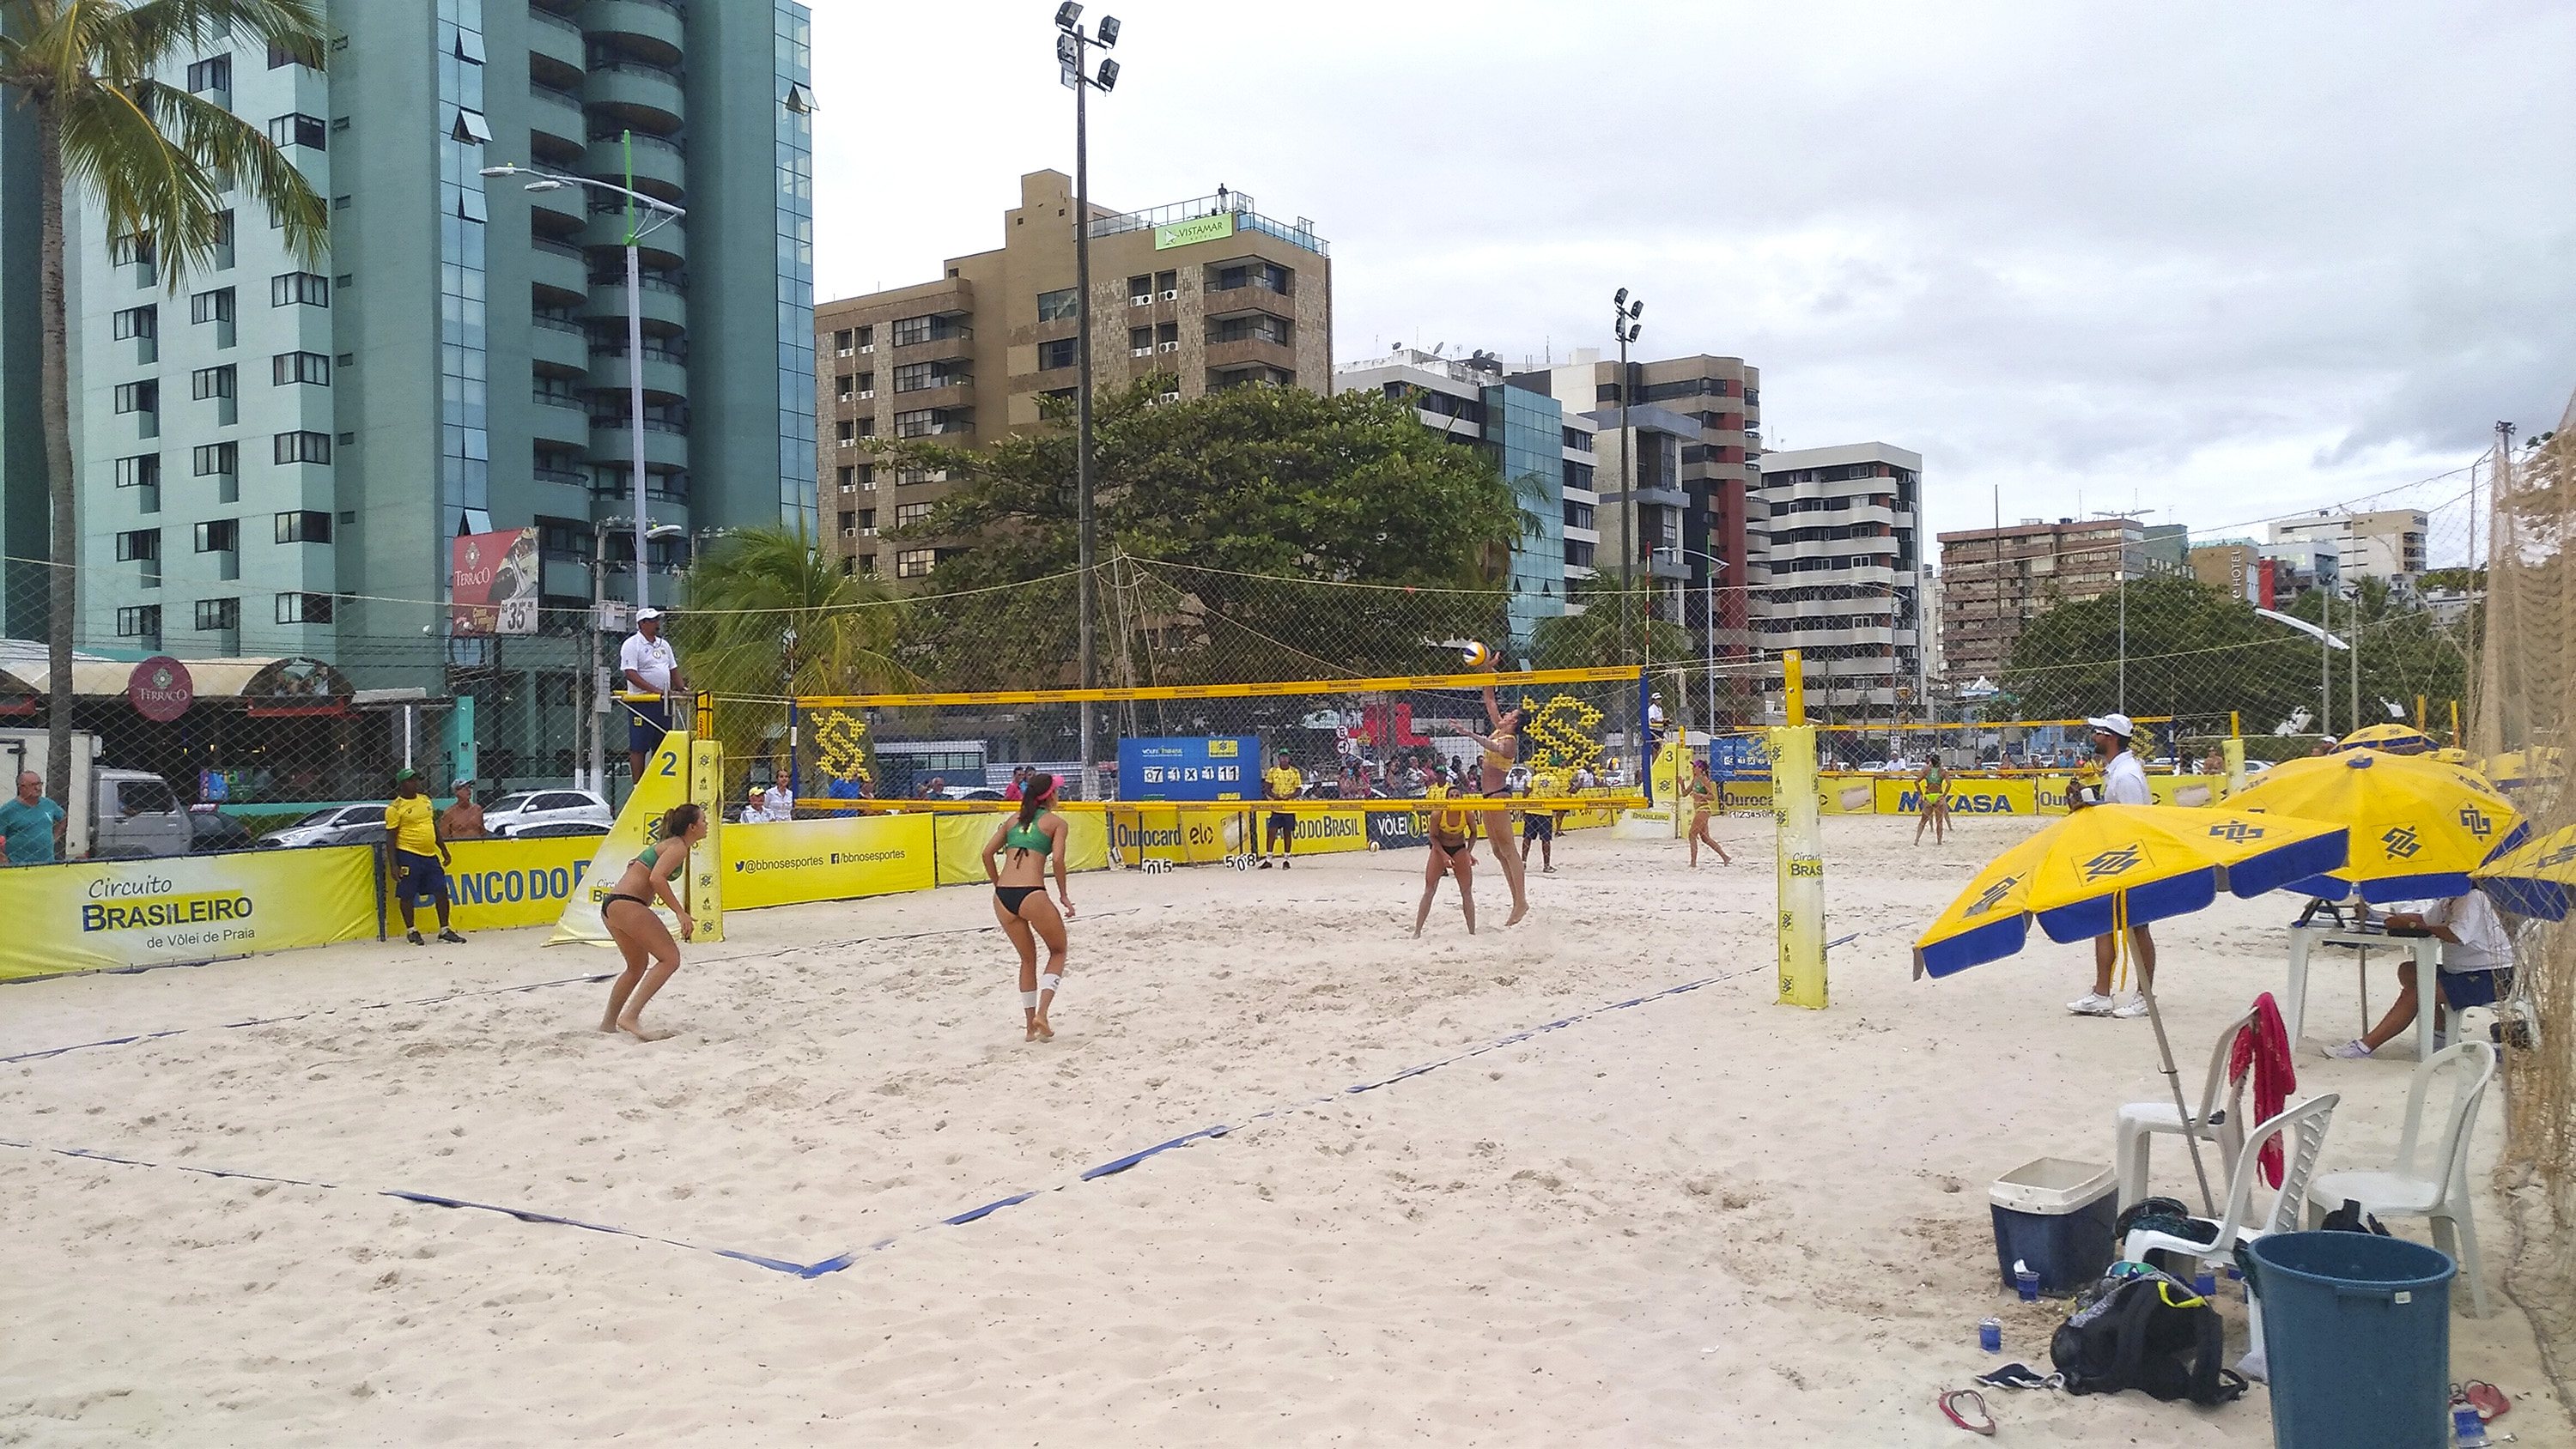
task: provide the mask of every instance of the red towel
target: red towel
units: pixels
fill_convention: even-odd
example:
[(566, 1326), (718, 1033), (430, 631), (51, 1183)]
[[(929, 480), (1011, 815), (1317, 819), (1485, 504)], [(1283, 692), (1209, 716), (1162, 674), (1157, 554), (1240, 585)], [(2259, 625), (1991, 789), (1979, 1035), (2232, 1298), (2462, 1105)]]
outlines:
[[(2271, 993), (2260, 994), (2252, 1005), (2254, 1020), (2239, 1031), (2230, 1052), (2229, 1079), (2242, 1083), (2250, 1063), (2254, 1074), (2254, 1122), (2243, 1125), (2248, 1129), (2279, 1115), (2297, 1085), (2294, 1061), (2285, 1026)], [(2277, 1134), (2260, 1151), (2259, 1166), (2268, 1186), (2280, 1186), (2286, 1160)]]

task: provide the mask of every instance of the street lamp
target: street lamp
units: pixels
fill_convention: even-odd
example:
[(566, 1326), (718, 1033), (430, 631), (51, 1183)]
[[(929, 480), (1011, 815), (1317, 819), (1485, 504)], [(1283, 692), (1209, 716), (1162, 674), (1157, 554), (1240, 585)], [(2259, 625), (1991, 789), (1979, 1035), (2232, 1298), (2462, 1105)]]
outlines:
[[(1620, 360), (1619, 401), (1622, 466), (1621, 527), (1621, 642), (1624, 656), (1628, 644), (1627, 631), (1633, 585), (1633, 566), (1639, 539), (1634, 460), (1635, 439), (1629, 428), (1629, 408), (1633, 389), (1627, 349), (1641, 331), (1642, 297), (1632, 301), (1629, 289), (1622, 287), (1614, 295), (1614, 337), (1618, 344)], [(1640, 779), (1648, 779), (1650, 762), (1644, 758), (1643, 727), (1648, 708), (1647, 700), (1639, 699), (1637, 737), (1640, 744)]]
[(1682, 556), (1697, 557), (1710, 565), (1705, 588), (1704, 613), (1705, 664), (1706, 676), (1704, 684), (1704, 729), (1714, 736), (1715, 717), (1714, 700), (1714, 636), (1718, 617), (1715, 605), (1715, 590), (1717, 574), (1727, 566), (1726, 561), (1701, 551), (1675, 544), (1667, 546), (1667, 551), (1675, 555), (1674, 562), (1680, 564)]
[[(640, 238), (686, 215), (685, 209), (633, 190), (632, 130), (623, 133), (627, 160), (627, 185), (621, 186), (589, 178), (557, 174), (511, 164), (480, 168), (484, 177), (533, 176), (524, 189), (531, 192), (549, 192), (573, 184), (625, 197), (627, 234), (624, 240), (626, 276), (632, 460), (631, 497), (636, 535), (635, 605), (640, 609), (648, 604), (647, 576), (643, 565), (647, 554), (644, 390), (640, 301)], [(647, 218), (638, 225), (638, 206), (644, 209)]]
[[(1087, 169), (1087, 95), (1094, 88), (1106, 93), (1114, 88), (1121, 70), (1115, 60), (1103, 58), (1095, 69), (1087, 62), (1090, 48), (1108, 49), (1116, 45), (1121, 28), (1115, 17), (1102, 17), (1094, 34), (1086, 34), (1080, 22), (1084, 6), (1074, 0), (1064, 0), (1055, 14), (1061, 83), (1076, 92), (1076, 229), (1078, 365), (1076, 407), (1079, 684), (1086, 691), (1097, 687), (1097, 649), (1095, 633), (1095, 531), (1092, 418), (1093, 360)], [(1078, 707), (1082, 794), (1085, 800), (1098, 798), (1098, 777), (1094, 759), (1094, 703), (1086, 698)]]
[[(2351, 645), (2331, 634), (2323, 624), (2314, 624), (2274, 610), (2259, 607), (2254, 611), (2260, 616), (2312, 635), (2320, 641), (2321, 675), (2321, 694), (2318, 721), (2320, 735), (2329, 733), (2332, 684), (2331, 677), (2331, 651), (2335, 649), (2351, 649)], [(2321, 620), (2330, 625), (2331, 590), (2320, 591)], [(2356, 691), (2356, 717), (2353, 725), (2358, 724)]]
[[(650, 540), (665, 540), (684, 536), (686, 531), (677, 525), (654, 523), (639, 514), (634, 520), (610, 516), (594, 521), (594, 547), (591, 557), (593, 596), (589, 632), (588, 689), (595, 692), (601, 688), (599, 647), (604, 628), (604, 604), (605, 538), (611, 529), (633, 525), (638, 542), (636, 560), (638, 607), (642, 598), (647, 555), (644, 545)], [(607, 785), (602, 700), (594, 697), (589, 700), (589, 785), (605, 800), (610, 799)]]

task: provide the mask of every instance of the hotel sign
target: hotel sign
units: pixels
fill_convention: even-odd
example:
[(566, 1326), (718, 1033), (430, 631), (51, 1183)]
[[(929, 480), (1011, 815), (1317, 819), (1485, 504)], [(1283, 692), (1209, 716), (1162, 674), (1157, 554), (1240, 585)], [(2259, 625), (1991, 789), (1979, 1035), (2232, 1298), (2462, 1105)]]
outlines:
[(1161, 250), (1228, 238), (1235, 234), (1234, 213), (1227, 212), (1154, 227), (1154, 250)]

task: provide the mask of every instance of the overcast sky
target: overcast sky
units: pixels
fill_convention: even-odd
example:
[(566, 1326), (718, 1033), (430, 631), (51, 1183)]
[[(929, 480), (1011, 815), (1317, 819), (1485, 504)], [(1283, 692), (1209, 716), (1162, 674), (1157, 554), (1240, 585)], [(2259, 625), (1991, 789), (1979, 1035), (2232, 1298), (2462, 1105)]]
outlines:
[[(1491, 348), (1510, 362), (1605, 343), (1609, 293), (1626, 285), (1648, 300), (1641, 355), (1737, 354), (1761, 368), (1765, 432), (1773, 449), (1878, 439), (1922, 452), (1934, 530), (2007, 519), (2139, 506), (2208, 534), (2409, 484), (2467, 464), (2502, 418), (2535, 432), (2555, 424), (2576, 380), (2576, 5), (2163, 5), (1247, 4), (1125, 0), (1088, 10), (1124, 21), (1119, 88), (1093, 105), (1093, 198), (1126, 210), (1237, 188), (1271, 216), (1311, 216), (1333, 248), (1337, 361), (1403, 342)], [(1057, 84), (1049, 0), (901, 5), (815, 0), (819, 297), (934, 279), (944, 257), (995, 246), (1022, 171), (1072, 167), (1071, 94)], [(2459, 494), (2456, 478), (2390, 496), (2432, 504)]]

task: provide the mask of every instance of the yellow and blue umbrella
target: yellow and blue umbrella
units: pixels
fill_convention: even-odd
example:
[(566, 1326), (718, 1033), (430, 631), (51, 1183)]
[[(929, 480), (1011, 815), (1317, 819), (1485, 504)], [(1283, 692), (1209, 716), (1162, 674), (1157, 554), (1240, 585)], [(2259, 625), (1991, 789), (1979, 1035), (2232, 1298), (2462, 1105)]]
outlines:
[(2339, 868), (2346, 858), (2347, 833), (2340, 825), (2243, 811), (2232, 801), (2218, 807), (2100, 806), (2080, 811), (2041, 830), (1992, 861), (1915, 944), (1916, 974), (1943, 977), (2020, 951), (2034, 918), (2049, 939), (2064, 944), (2208, 907), (2221, 889), (2248, 898)]
[(2472, 872), (2475, 881), (2499, 907), (2519, 915), (2554, 921), (2565, 920), (2576, 897), (2576, 826), (2570, 826), (2530, 840)]
[(2497, 787), (2508, 790), (2524, 788), (2541, 781), (2563, 778), (2565, 773), (2563, 751), (2557, 747), (2542, 746), (2524, 750), (2505, 751), (2482, 761), (2480, 769)]
[(2519, 844), (2524, 832), (2520, 811), (2482, 775), (2466, 767), (2428, 758), (2359, 751), (2289, 761), (2274, 767), (2227, 802), (2233, 809), (2343, 825), (2352, 832), (2348, 862), (2314, 880), (2291, 883), (2290, 890), (2339, 900), (2357, 888), (2371, 904), (2462, 895), (2471, 889), (2470, 871)]
[(2391, 723), (2367, 727), (2345, 736), (2336, 748), (2338, 752), (2367, 749), (2398, 755), (2409, 756), (2425, 754), (2434, 748), (2434, 741), (2420, 730), (2402, 724)]

